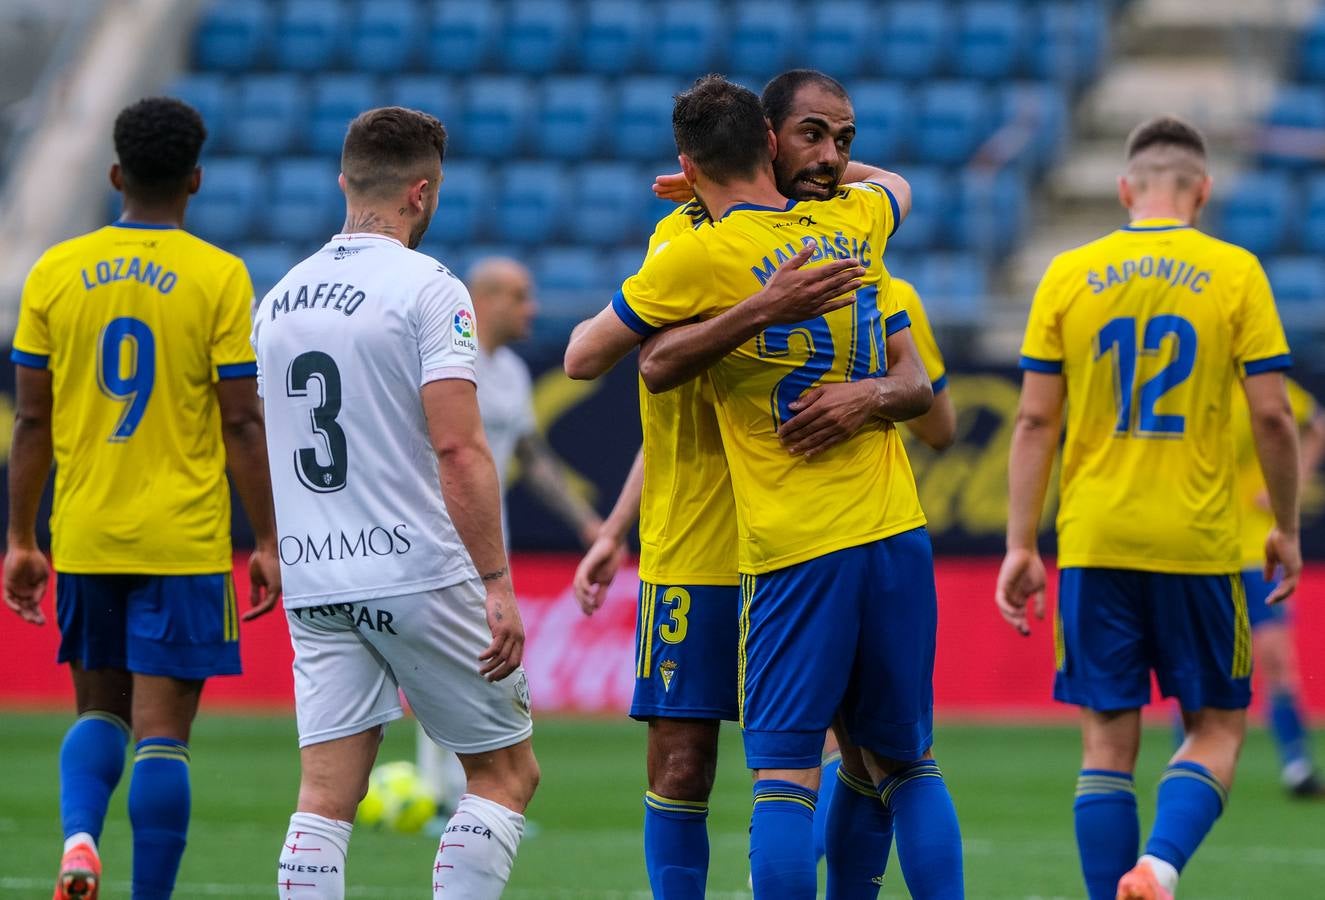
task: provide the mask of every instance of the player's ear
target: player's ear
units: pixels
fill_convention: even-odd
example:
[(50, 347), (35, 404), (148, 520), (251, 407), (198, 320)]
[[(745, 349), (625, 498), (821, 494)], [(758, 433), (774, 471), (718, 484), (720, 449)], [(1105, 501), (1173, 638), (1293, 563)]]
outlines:
[(696, 181), (698, 170), (692, 159), (685, 154), (681, 154), (677, 157), (681, 166), (682, 173), (688, 183), (693, 186)]
[(190, 176), (188, 184), (188, 191), (189, 195), (196, 195), (200, 189), (202, 182), (202, 168), (196, 165)]
[(1208, 202), (1212, 192), (1213, 186), (1213, 177), (1207, 174), (1202, 180), (1197, 189), (1196, 206), (1196, 210), (1198, 211), (1204, 208)]
[(1124, 208), (1130, 210), (1134, 201), (1134, 194), (1130, 183), (1126, 174), (1118, 176), (1118, 195), (1120, 203)]
[(347, 186), (347, 180), (343, 172), (338, 174), (338, 186), (343, 193), (348, 193)]
[(113, 188), (118, 192), (123, 192), (123, 179), (121, 167), (118, 162), (111, 164), (108, 174), (109, 180)]
[(770, 160), (777, 158), (777, 139), (776, 134), (770, 127), (767, 131), (767, 143)]

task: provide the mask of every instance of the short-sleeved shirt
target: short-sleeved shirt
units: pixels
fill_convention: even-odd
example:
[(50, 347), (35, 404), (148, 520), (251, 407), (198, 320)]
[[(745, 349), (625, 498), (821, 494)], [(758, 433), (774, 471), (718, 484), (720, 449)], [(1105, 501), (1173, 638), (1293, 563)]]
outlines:
[(286, 608), (426, 592), (473, 578), (476, 572), (449, 516), (441, 490), (438, 464), (419, 392), (425, 384), (442, 379), (475, 381), (476, 319), (467, 289), (446, 267), (388, 237), (371, 234), (339, 235), (290, 271), (259, 303), (252, 327), (266, 412), (267, 436)]
[(480, 349), (475, 362), (479, 405), (485, 434), (503, 487), (519, 440), (536, 429), (532, 400), (532, 382), (528, 366), (514, 351), (507, 347), (499, 347), (490, 353)]
[(936, 395), (947, 387), (946, 367), (926, 312), (916, 289), (910, 282), (893, 276), (890, 288), (896, 307), (906, 312), (910, 322), (911, 334), (923, 366), (931, 381), (933, 391)]
[(816, 385), (878, 376), (886, 370), (886, 335), (908, 326), (907, 315), (892, 302), (882, 253), (897, 220), (896, 202), (881, 185), (861, 184), (842, 187), (830, 201), (789, 202), (782, 208), (736, 205), (711, 227), (682, 232), (659, 249), (623, 286), (612, 306), (625, 325), (645, 335), (667, 325), (717, 315), (755, 293), (802, 245), (816, 248), (808, 266), (833, 257), (856, 257), (866, 269), (865, 283), (850, 306), (795, 325), (769, 328), (710, 369), (724, 450), (731, 472), (739, 532), (739, 568), (743, 574), (759, 574), (896, 534), (924, 524), (911, 471), (896, 428), (882, 422), (868, 424), (849, 440), (810, 459), (789, 454), (777, 435), (778, 427), (793, 416), (789, 404)]
[(51, 526), (53, 559), (58, 572), (195, 575), (231, 570), (230, 507), (219, 407), (214, 385), (221, 378), (251, 378), (257, 373), (248, 337), (253, 290), (243, 261), (178, 228), (118, 223), (54, 246), (32, 268), (24, 288), (12, 359), (20, 365), (51, 370), (53, 390), (52, 440), (57, 470)]
[[(1264, 504), (1267, 489), (1254, 442), (1246, 396), (1240, 384), (1236, 384), (1232, 393), (1232, 419), (1237, 466), (1237, 496), (1240, 513), (1240, 537), (1241, 569), (1260, 568), (1264, 565), (1265, 541), (1274, 524), (1273, 512)], [(1287, 391), (1294, 418), (1300, 427), (1306, 427), (1318, 413), (1318, 406), (1312, 395), (1290, 378), (1287, 382)]]
[(1230, 399), (1234, 383), (1242, 376), (1288, 368), (1292, 361), (1266, 276), (1255, 255), (1173, 220), (1143, 220), (1054, 258), (1033, 300), (1022, 352), (1024, 370), (1062, 374), (1066, 382), (1067, 414), (1058, 520), (1059, 564), (1065, 567), (1104, 567), (1184, 574), (1215, 574), (1237, 572), (1240, 560)]

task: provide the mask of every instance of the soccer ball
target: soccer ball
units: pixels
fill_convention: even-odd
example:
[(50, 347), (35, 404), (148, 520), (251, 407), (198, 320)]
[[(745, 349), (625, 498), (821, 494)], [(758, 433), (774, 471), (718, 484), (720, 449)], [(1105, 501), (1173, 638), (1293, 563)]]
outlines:
[(394, 761), (377, 766), (370, 775), (368, 791), (358, 808), (356, 822), (361, 825), (410, 834), (419, 832), (437, 812), (436, 805), (413, 763), (406, 761)]

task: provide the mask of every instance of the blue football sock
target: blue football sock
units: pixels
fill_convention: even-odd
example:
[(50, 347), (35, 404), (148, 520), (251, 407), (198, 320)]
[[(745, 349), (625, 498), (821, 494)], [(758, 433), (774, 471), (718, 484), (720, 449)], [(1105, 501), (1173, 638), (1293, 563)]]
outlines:
[(169, 738), (147, 738), (137, 743), (128, 801), (129, 812), (133, 835), (133, 900), (170, 900), (185, 845), (191, 804), (189, 776), (189, 752), (186, 744)]
[(956, 812), (937, 763), (932, 760), (919, 760), (885, 779), (879, 789), (880, 796), (893, 818), (899, 860), (909, 892), (917, 900), (944, 900), (964, 897), (962, 843)]
[(816, 860), (822, 860), (825, 854), (826, 840), (825, 836), (828, 812), (837, 789), (837, 773), (841, 764), (841, 752), (834, 752), (825, 756), (822, 763), (820, 785), (820, 800), (817, 804), (814, 815), (814, 845)]
[(90, 834), (99, 843), (110, 797), (123, 775), (127, 743), (131, 735), (128, 725), (119, 717), (107, 712), (93, 711), (81, 715), (69, 729), (62, 744), (59, 757), (61, 822), (65, 838), (83, 832)]
[(1180, 872), (1194, 853), (1221, 813), (1227, 798), (1226, 790), (1207, 768), (1197, 763), (1189, 761), (1178, 761), (1170, 765), (1161, 777), (1154, 825), (1144, 852), (1167, 862)]
[(1082, 871), (1090, 900), (1114, 900), (1119, 880), (1136, 864), (1140, 836), (1136, 797), (1132, 775), (1125, 772), (1099, 769), (1082, 769), (1078, 780), (1074, 807), (1075, 829)]
[(709, 804), (703, 802), (670, 800), (650, 791), (645, 795), (644, 844), (645, 861), (653, 896), (662, 900), (701, 900), (705, 895), (709, 858), (709, 846), (706, 825)]
[(827, 829), (828, 852), (827, 881), (827, 900), (875, 900), (879, 892), (892, 843), (893, 816), (881, 802), (873, 784), (839, 768), (832, 793)]
[(813, 850), (813, 816), (817, 798), (816, 791), (788, 781), (765, 779), (754, 783), (754, 805), (751, 821), (749, 855), (754, 896), (760, 900), (814, 900), (817, 888), (817, 868)]
[(1290, 692), (1280, 691), (1272, 695), (1269, 711), (1269, 722), (1283, 766), (1309, 759), (1306, 730), (1297, 700)]

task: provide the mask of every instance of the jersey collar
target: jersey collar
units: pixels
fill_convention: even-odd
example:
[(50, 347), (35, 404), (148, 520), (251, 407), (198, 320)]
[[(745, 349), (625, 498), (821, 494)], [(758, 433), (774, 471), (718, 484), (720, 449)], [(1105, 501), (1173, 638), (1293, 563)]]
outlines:
[(125, 220), (120, 220), (110, 223), (109, 227), (149, 230), (179, 230), (178, 226), (167, 224), (144, 223)]
[(1187, 229), (1193, 227), (1179, 219), (1167, 218), (1146, 218), (1136, 220), (1123, 227), (1122, 231), (1135, 232), (1151, 232)]
[(722, 218), (724, 219), (733, 212), (746, 210), (755, 211), (782, 212), (789, 211), (796, 205), (798, 201), (793, 199), (789, 199), (784, 207), (768, 206), (749, 203), (737, 204), (729, 208)]
[(389, 236), (377, 233), (339, 233), (332, 237), (330, 243), (341, 241), (360, 240), (379, 240), (389, 242), (404, 247), (403, 242)]

